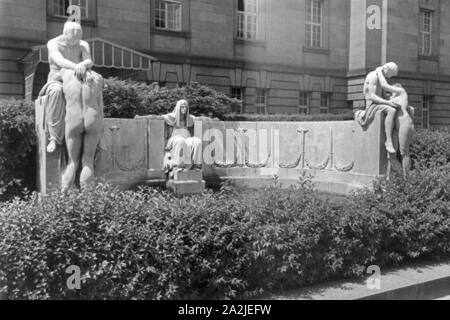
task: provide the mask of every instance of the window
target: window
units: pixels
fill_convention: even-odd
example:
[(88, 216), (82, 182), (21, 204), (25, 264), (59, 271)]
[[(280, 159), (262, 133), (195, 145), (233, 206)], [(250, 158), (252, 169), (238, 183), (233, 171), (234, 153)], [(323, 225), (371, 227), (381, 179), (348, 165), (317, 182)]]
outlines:
[(243, 88), (239, 87), (231, 87), (231, 93), (230, 97), (233, 98), (240, 100), (243, 100)]
[(169, 30), (174, 31), (181, 31), (182, 26), (182, 7), (181, 3), (177, 2), (170, 1), (156, 0), (155, 3), (155, 27), (161, 29)]
[(321, 93), (320, 100), (320, 113), (325, 114), (329, 113), (329, 99), (330, 95), (327, 93)]
[(420, 15), (420, 33), (421, 37), (420, 48), (420, 55), (431, 56), (432, 52), (432, 36), (433, 12), (429, 10), (421, 10)]
[(231, 87), (230, 94), (231, 92), (230, 97), (236, 99), (243, 101), (242, 102), (242, 104), (240, 108), (238, 110), (237, 107), (233, 106), (233, 112), (238, 112), (243, 113), (243, 109), (244, 93), (244, 88), (238, 87)]
[(92, 13), (89, 9), (91, 7), (92, 3), (93, 0), (53, 0), (53, 14), (54, 16), (63, 17), (68, 17), (69, 15), (67, 12), (68, 7), (71, 5), (75, 5), (80, 7), (81, 15), (81, 19), (89, 19), (94, 17)]
[(308, 107), (309, 103), (308, 92), (301, 91), (299, 94), (299, 113), (302, 114), (308, 114)]
[(426, 129), (429, 128), (430, 124), (430, 112), (432, 96), (423, 96), (422, 111), (422, 127)]
[(306, 0), (306, 46), (313, 48), (322, 48), (322, 20), (323, 0)]
[(258, 20), (258, 0), (237, 0), (237, 39), (258, 40), (258, 26), (257, 28)]
[(266, 105), (267, 99), (267, 90), (265, 89), (256, 89), (256, 102), (255, 106), (256, 108), (256, 112), (259, 114), (266, 114), (267, 112), (267, 103)]

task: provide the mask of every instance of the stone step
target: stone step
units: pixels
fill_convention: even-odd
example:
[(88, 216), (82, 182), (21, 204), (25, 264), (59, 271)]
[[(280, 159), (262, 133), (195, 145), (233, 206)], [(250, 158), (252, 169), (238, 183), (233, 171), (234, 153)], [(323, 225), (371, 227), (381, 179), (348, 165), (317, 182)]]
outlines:
[(198, 170), (175, 170), (173, 180), (178, 181), (202, 181), (203, 179), (203, 172)]
[(182, 195), (199, 194), (204, 192), (205, 188), (205, 182), (204, 180), (196, 181), (192, 180), (184, 181), (169, 180), (166, 185), (167, 189), (178, 195)]

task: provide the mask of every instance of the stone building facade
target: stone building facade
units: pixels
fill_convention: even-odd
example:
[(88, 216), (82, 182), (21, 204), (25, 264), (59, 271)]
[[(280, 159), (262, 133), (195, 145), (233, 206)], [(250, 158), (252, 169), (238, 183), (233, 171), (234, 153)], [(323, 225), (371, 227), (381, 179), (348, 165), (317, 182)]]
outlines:
[[(335, 113), (364, 106), (361, 93), (365, 74), (384, 62), (397, 61), (401, 71), (396, 81), (403, 83), (410, 95), (410, 104), (416, 108), (415, 123), (424, 126), (450, 126), (450, 19), (450, 2), (441, 0), (127, 0), (0, 0), (0, 96), (22, 97), (35, 95), (36, 89), (32, 90), (28, 80), (27, 58), (32, 49), (44, 45), (51, 38), (61, 33), (63, 24), (67, 19), (66, 9), (70, 5), (80, 5), (85, 39), (101, 39), (155, 58), (150, 68), (124, 68), (118, 66), (102, 69), (103, 74), (162, 84), (171, 87), (195, 81), (212, 87), (244, 101), (243, 112), (260, 113)], [(38, 87), (44, 83), (48, 66), (43, 59), (33, 75), (32, 86)], [(109, 57), (102, 57), (102, 61), (113, 60), (117, 48), (113, 46)], [(108, 55), (103, 44), (102, 55)]]

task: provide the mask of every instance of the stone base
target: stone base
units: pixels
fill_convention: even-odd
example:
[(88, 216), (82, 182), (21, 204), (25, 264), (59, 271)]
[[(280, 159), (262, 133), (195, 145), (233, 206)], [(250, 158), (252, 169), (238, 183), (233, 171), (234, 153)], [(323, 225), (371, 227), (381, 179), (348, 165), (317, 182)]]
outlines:
[(178, 181), (202, 181), (203, 179), (203, 172), (198, 170), (174, 170), (173, 180)]
[(191, 180), (185, 181), (181, 181), (169, 180), (166, 184), (167, 189), (178, 195), (182, 195), (199, 194), (204, 192), (205, 188), (205, 181), (203, 180), (197, 181)]

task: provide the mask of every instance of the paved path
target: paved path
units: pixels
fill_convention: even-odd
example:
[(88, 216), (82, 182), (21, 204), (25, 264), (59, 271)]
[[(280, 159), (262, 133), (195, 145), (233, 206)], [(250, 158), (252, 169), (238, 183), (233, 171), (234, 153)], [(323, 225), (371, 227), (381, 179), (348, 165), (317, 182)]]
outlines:
[(450, 261), (442, 261), (444, 262), (421, 263), (404, 267), (397, 269), (381, 270), (380, 289), (371, 290), (368, 285), (368, 278), (364, 279), (360, 279), (337, 281), (277, 294), (265, 295), (261, 299), (288, 300), (349, 300), (360, 299), (393, 300), (414, 299), (427, 300), (431, 299), (450, 300), (449, 292), (450, 284)]

